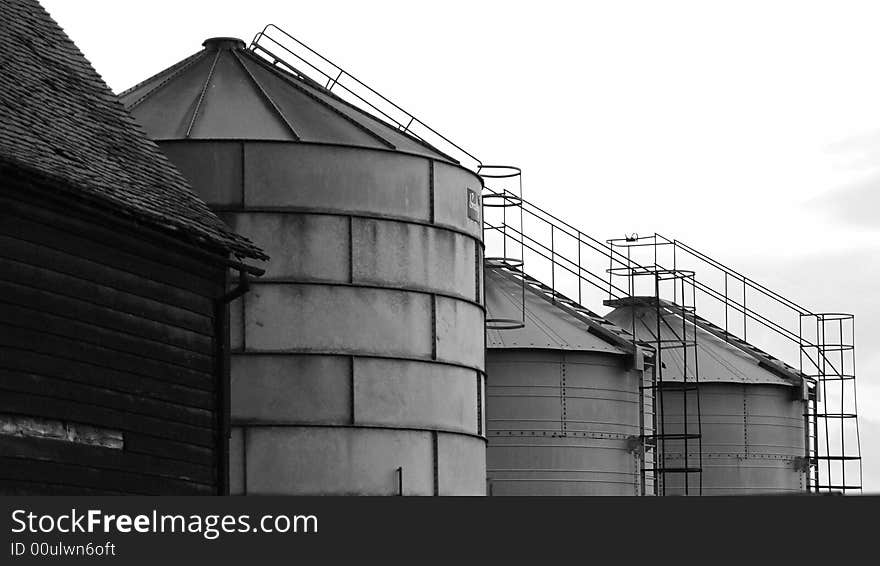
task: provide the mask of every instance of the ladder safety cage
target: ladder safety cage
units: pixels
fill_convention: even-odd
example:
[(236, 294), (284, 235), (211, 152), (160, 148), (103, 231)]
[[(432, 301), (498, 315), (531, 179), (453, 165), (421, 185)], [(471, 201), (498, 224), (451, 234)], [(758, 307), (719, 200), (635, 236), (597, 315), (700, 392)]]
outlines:
[(817, 493), (834, 493), (861, 492), (862, 480), (855, 377), (855, 344), (853, 315), (844, 313), (812, 313), (801, 315), (801, 364), (808, 376), (816, 385), (813, 394), (808, 397), (808, 441), (813, 441), (808, 470), (810, 484)]
[[(694, 271), (662, 268), (651, 250), (651, 240), (634, 234), (621, 239), (611, 239), (607, 241), (611, 249), (626, 257), (626, 264), (620, 267), (610, 258), (607, 272), (610, 287), (624, 287), (629, 296), (621, 300), (610, 294), (605, 306), (631, 308), (630, 332), (638, 345), (654, 352), (650, 384), (642, 386), (653, 400), (653, 432), (645, 435), (645, 442), (654, 448), (653, 473), (656, 494), (701, 495), (703, 486), (702, 465), (702, 428), (697, 347), (696, 280)], [(636, 309), (651, 309), (654, 317), (653, 327), (637, 315)]]
[[(496, 254), (484, 256), (483, 263), (485, 270), (501, 270), (511, 273), (524, 275), (524, 257), (522, 197), (522, 171), (519, 167), (499, 165), (481, 165), (477, 171), (483, 181), (483, 189), (481, 197), (483, 241), (487, 249), (497, 250)], [(510, 330), (525, 327), (525, 303), (526, 281), (525, 277), (517, 277), (521, 293), (521, 308), (515, 317), (487, 316), (485, 323), (487, 330)]]

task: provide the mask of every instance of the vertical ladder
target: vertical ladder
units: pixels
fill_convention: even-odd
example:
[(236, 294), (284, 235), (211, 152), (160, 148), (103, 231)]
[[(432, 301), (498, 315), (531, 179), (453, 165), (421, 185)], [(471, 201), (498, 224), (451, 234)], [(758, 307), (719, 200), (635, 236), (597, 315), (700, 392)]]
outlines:
[[(643, 444), (646, 455), (644, 476), (653, 476), (656, 495), (700, 495), (702, 491), (702, 434), (697, 346), (696, 285), (694, 272), (680, 269), (666, 269), (658, 265), (653, 238), (634, 237), (608, 240), (611, 250), (626, 259), (616, 265), (612, 254), (608, 269), (609, 288), (624, 287), (629, 295), (624, 300), (611, 297), (605, 301), (606, 306), (631, 308), (631, 334), (638, 345), (654, 354), (650, 365), (651, 383), (643, 387), (643, 399), (652, 399), (652, 430), (643, 432)], [(649, 309), (653, 311), (654, 325), (650, 326), (636, 315)], [(640, 252), (654, 253), (640, 264), (632, 258)], [(675, 358), (681, 369), (681, 374), (666, 365)], [(615, 285), (616, 278), (625, 282)]]
[[(655, 367), (657, 378), (654, 393), (659, 409), (659, 428), (654, 435), (654, 443), (657, 447), (654, 474), (659, 480), (659, 494), (664, 495), (702, 495), (702, 435), (697, 344), (697, 330), (694, 320), (696, 309), (693, 302), (687, 303), (687, 281), (693, 282), (694, 273), (679, 270), (666, 272), (660, 269), (655, 275), (655, 312), (656, 322), (654, 346), (657, 352)], [(668, 379), (665, 374), (664, 355), (675, 351), (681, 356), (682, 364), (681, 380)], [(661, 285), (662, 281), (670, 281), (680, 293), (681, 302), (670, 304), (661, 301)], [(670, 424), (679, 424), (671, 429)]]

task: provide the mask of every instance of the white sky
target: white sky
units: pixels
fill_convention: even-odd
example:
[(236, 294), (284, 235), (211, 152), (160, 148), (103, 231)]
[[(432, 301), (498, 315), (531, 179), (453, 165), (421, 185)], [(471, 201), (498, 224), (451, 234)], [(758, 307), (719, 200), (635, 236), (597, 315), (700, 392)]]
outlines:
[(511, 163), (524, 168), (524, 195), (602, 240), (628, 232), (663, 233), (691, 244), (816, 311), (845, 311), (857, 314), (859, 394), (866, 491), (880, 492), (880, 358), (875, 345), (880, 338), (880, 305), (875, 296), (880, 263), (880, 101), (878, 3), (834, 1), (643, 2), (389, 2), (171, 1), (41, 0), (117, 93), (200, 49), (203, 38), (230, 35), (248, 40), (268, 22), (275, 23), (349, 70), (487, 162)]

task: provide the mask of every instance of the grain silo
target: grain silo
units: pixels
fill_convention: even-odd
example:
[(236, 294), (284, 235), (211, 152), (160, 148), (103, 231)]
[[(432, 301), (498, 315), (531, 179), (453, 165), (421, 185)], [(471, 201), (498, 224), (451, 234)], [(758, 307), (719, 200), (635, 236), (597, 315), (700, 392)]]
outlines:
[(488, 317), (511, 320), (525, 314), (522, 328), (487, 331), (487, 386), (486, 390), (487, 470), (490, 495), (640, 495), (653, 492), (653, 482), (643, 474), (651, 465), (643, 449), (642, 437), (651, 434), (650, 399), (642, 398), (644, 370), (641, 355), (625, 332), (604, 323), (598, 315), (573, 310), (575, 304), (556, 293), (556, 300), (538, 290), (542, 285), (529, 277), (524, 294), (521, 280), (514, 269), (486, 269), (486, 298)]
[(358, 109), (305, 76), (265, 61), (236, 38), (213, 38), (200, 51), (121, 95), (122, 101), (211, 206), (237, 230), (253, 239), (274, 258), (264, 278), (253, 282), (253, 292), (232, 307), (232, 454), (233, 492), (249, 494), (485, 494), (485, 441), (482, 423), (484, 352), (484, 310), (481, 294), (482, 248), (479, 206), (469, 206), (481, 192), (482, 179), (450, 157), (418, 139)]
[[(661, 359), (663, 366), (662, 402), (657, 401), (658, 427), (666, 437), (664, 454), (657, 454), (668, 468), (684, 467), (684, 442), (676, 436), (686, 431), (694, 434), (694, 426), (700, 426), (700, 443), (692, 442), (688, 448), (689, 461), (701, 461), (701, 493), (705, 495), (738, 495), (807, 492), (807, 441), (808, 389), (799, 373), (770, 356), (732, 336), (726, 341), (710, 330), (711, 324), (697, 317), (696, 327), (689, 321), (683, 326), (680, 314), (667, 302), (658, 309), (656, 299), (649, 297), (634, 297), (610, 303), (617, 308), (605, 318), (627, 329), (636, 327), (647, 341), (656, 341), (658, 327), (663, 344), (686, 340), (694, 345), (697, 359), (685, 363), (681, 349), (664, 348)], [(683, 492), (683, 474), (663, 474), (666, 495), (674, 495)], [(700, 382), (691, 389), (681, 388), (682, 375), (686, 373), (689, 382), (693, 382), (697, 366)]]

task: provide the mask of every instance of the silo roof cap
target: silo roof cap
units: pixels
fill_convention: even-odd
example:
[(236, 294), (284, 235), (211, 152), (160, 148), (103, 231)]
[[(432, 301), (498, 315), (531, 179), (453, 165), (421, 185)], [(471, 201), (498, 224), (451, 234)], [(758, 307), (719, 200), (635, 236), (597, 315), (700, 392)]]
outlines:
[(244, 41), (241, 39), (233, 37), (213, 37), (205, 40), (202, 45), (207, 50), (232, 49), (245, 49), (246, 45)]

